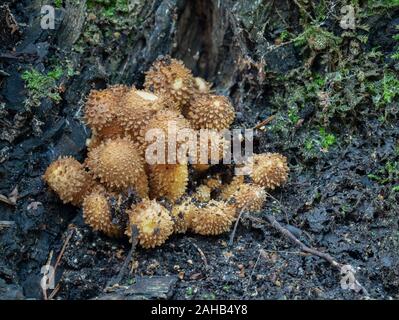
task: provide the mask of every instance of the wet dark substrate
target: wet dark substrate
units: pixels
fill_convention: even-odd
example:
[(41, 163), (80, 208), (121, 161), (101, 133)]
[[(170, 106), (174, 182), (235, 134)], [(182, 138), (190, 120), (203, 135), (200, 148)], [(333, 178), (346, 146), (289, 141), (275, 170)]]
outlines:
[[(15, 298), (44, 298), (40, 287), (41, 269), (53, 251), (53, 266), (67, 238), (68, 244), (58, 267), (56, 299), (88, 299), (102, 296), (104, 288), (117, 276), (130, 248), (128, 241), (115, 241), (93, 232), (84, 225), (80, 210), (62, 203), (43, 183), (41, 176), (49, 163), (60, 155), (72, 155), (81, 160), (85, 157), (85, 141), (90, 133), (81, 120), (82, 101), (91, 88), (102, 88), (108, 83), (142, 84), (143, 72), (158, 55), (170, 53), (184, 60), (195, 73), (215, 82), (218, 92), (231, 96), (237, 107), (236, 127), (249, 127), (263, 119), (267, 112), (264, 105), (269, 88), (256, 83), (252, 90), (251, 85), (259, 75), (250, 67), (246, 69), (234, 63), (234, 59), (246, 57), (245, 47), (249, 56), (262, 49), (249, 41), (227, 17), (228, 3), (218, 11), (216, 2), (210, 1), (208, 7), (196, 6), (184, 1), (153, 1), (143, 16), (149, 17), (137, 39), (129, 34), (119, 40), (105, 40), (104, 47), (118, 52), (121, 58), (112, 64), (110, 54), (95, 48), (70, 55), (72, 44), (65, 40), (64, 11), (58, 10), (57, 31), (40, 31), (33, 17), (38, 1), (6, 1), (20, 26), (19, 32), (1, 39), (0, 76), (1, 129), (0, 146), (0, 194), (7, 195), (18, 186), (18, 199), (15, 206), (0, 201), (0, 221), (11, 221), (8, 225), (0, 228), (0, 299)], [(392, 195), (389, 186), (379, 184), (368, 177), (368, 173), (377, 170), (385, 160), (394, 158), (399, 132), (397, 124), (379, 122), (375, 117), (369, 116), (359, 119), (360, 123), (351, 140), (312, 160), (300, 158), (290, 141), (278, 141), (272, 132), (259, 133), (255, 139), (256, 151), (280, 151), (289, 158), (291, 172), (289, 183), (275, 192), (258, 218), (272, 214), (307, 245), (329, 253), (342, 263), (358, 268), (356, 276), (373, 299), (399, 298), (399, 282), (398, 193)], [(203, 237), (194, 235), (174, 236), (161, 248), (150, 250), (137, 249), (134, 254), (133, 272), (124, 276), (120, 284), (133, 287), (143, 276), (152, 276), (168, 285), (158, 292), (140, 292), (137, 296), (151, 298), (196, 299), (361, 299), (364, 295), (348, 290), (343, 290), (340, 285), (341, 275), (321, 258), (305, 254), (265, 223), (257, 224), (244, 217), (237, 229), (233, 245), (229, 245), (229, 234), (218, 237)], [(62, 61), (67, 57), (79, 72), (72, 77), (59, 80), (65, 88), (59, 105), (45, 98), (39, 108), (26, 109), (24, 104), (27, 94), (19, 72), (32, 66), (44, 72), (53, 60)], [(290, 46), (281, 56), (273, 54), (269, 58), (277, 72), (285, 72), (302, 64), (306, 60)], [(186, 48), (205, 52), (198, 61), (192, 59)], [(198, 43), (194, 34), (212, 20), (213, 28), (205, 29)], [(297, 22), (297, 12), (288, 7), (280, 10)], [(192, 22), (194, 33), (184, 37), (188, 21)], [(393, 19), (381, 19), (381, 30), (390, 25)], [(166, 9), (174, 11), (173, 17), (164, 14)], [(242, 100), (252, 107), (248, 110), (242, 107)], [(193, 11), (200, 19), (189, 19)], [(231, 44), (234, 37), (242, 46)], [(25, 10), (31, 4), (35, 10)]]

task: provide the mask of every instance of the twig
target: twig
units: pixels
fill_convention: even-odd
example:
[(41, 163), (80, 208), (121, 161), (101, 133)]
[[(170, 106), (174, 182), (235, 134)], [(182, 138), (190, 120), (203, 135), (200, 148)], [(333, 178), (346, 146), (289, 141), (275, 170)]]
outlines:
[(204, 253), (201, 249), (195, 242), (190, 239), (187, 240), (196, 248), (200, 255), (202, 260), (206, 267), (207, 268), (208, 268), (208, 264), (207, 259)]
[(67, 246), (75, 230), (76, 229), (72, 228), (69, 231), (69, 232), (66, 239), (65, 240), (61, 250), (57, 258), (54, 268), (54, 272), (55, 272), (65, 252)]
[[(331, 264), (334, 268), (341, 272), (342, 272), (344, 265), (335, 260), (332, 256), (327, 253), (324, 253), (317, 250), (306, 245), (297, 238), (287, 229), (282, 226), (272, 215), (269, 214), (265, 216), (267, 220), (271, 225), (271, 226), (279, 232), (284, 236), (296, 244), (302, 251), (319, 257), (325, 260)], [(354, 281), (355, 287), (361, 290), (366, 297), (370, 296), (369, 295), (368, 291), (364, 288), (354, 276), (353, 272), (352, 277)], [(254, 221), (258, 222), (262, 222), (264, 220), (249, 216), (247, 217)]]
[[(52, 276), (55, 277), (56, 271), (59, 265), (64, 254), (68, 244), (75, 230), (75, 228), (71, 228), (70, 230), (69, 228), (68, 234), (64, 242), (61, 250), (58, 256), (57, 257), (53, 272), (52, 271)], [(54, 298), (54, 297), (58, 292), (61, 286), (60, 282), (60, 280), (47, 298), (47, 290), (43, 289), (43, 295), (45, 300), (50, 300)], [(52, 264), (51, 263), (52, 258), (53, 254), (53, 251), (51, 251), (47, 264), (48, 265)], [(61, 280), (62, 276), (62, 274), (60, 278)]]
[(229, 242), (229, 246), (232, 246), (234, 239), (237, 227), (243, 213), (246, 208), (246, 206), (244, 206), (241, 210), (237, 218), (233, 229), (230, 235)]
[(273, 115), (269, 117), (259, 123), (253, 127), (253, 130), (257, 130), (270, 123), (275, 117), (275, 115)]
[(15, 222), (13, 221), (0, 221), (0, 229), (5, 228), (11, 227), (11, 226), (15, 224)]
[(139, 232), (137, 226), (133, 224), (131, 227), (131, 234), (132, 244), (127, 256), (123, 263), (117, 276), (114, 281), (112, 278), (108, 283), (104, 291), (109, 291), (116, 286), (118, 286), (122, 280), (129, 263), (132, 261), (132, 257), (136, 249), (138, 241), (138, 236)]
[(302, 9), (303, 13), (305, 13), (309, 19), (313, 22), (316, 21), (313, 18), (301, 4), (300, 3), (299, 4), (297, 0), (293, 0), (294, 2), (300, 9), (301, 11)]

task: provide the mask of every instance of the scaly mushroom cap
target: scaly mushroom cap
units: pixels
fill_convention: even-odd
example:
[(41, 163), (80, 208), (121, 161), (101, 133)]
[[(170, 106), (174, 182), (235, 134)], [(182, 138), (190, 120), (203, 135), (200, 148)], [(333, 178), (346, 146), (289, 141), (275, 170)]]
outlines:
[(187, 199), (182, 202), (182, 203), (174, 205), (171, 212), (171, 216), (174, 223), (174, 233), (184, 233), (186, 232), (188, 228), (190, 228), (192, 221), (192, 219), (198, 209), (192, 202), (191, 199)]
[(123, 233), (123, 229), (112, 221), (110, 206), (104, 188), (96, 188), (93, 192), (86, 196), (83, 202), (83, 216), (85, 223), (89, 225), (94, 230), (102, 232), (108, 236), (113, 237), (120, 237)]
[(226, 232), (230, 229), (235, 216), (235, 208), (229, 205), (224, 202), (212, 200), (202, 208), (198, 208), (193, 215), (190, 226), (190, 229), (195, 233), (203, 235), (218, 235), (222, 233)]
[(209, 94), (205, 95), (201, 95), (197, 96), (192, 100), (190, 105), (185, 113), (186, 118), (189, 120), (192, 127), (197, 130), (202, 129), (213, 129), (219, 131), (229, 128), (233, 121), (234, 121), (235, 113), (234, 109), (229, 101), (226, 97)]
[(129, 224), (125, 234), (131, 237), (131, 226), (136, 224), (138, 231), (138, 240), (140, 245), (144, 248), (153, 248), (163, 244), (173, 232), (173, 221), (169, 214), (167, 209), (162, 206), (154, 200), (144, 199), (142, 202), (134, 206), (129, 210), (127, 212), (129, 216)]
[(144, 137), (145, 129), (150, 119), (160, 110), (164, 108), (164, 106), (156, 95), (142, 90), (130, 89), (121, 100), (118, 110), (120, 121), (127, 135), (131, 137), (134, 142), (138, 142), (140, 145), (144, 145)]
[[(222, 161), (228, 146), (223, 136), (219, 132), (212, 130), (205, 130), (203, 129), (205, 133), (202, 135), (198, 132), (197, 141), (197, 155), (196, 163), (192, 164), (193, 168), (198, 172), (202, 172), (206, 170), (212, 165), (212, 156), (215, 162), (218, 161), (218, 162)], [(201, 154), (207, 155), (207, 159), (202, 159)]]
[(146, 72), (145, 82), (144, 87), (148, 90), (153, 92), (157, 95), (165, 97), (167, 101), (170, 101), (169, 107), (179, 110), (186, 104), (188, 103), (195, 90), (194, 82), (194, 78), (190, 70), (183, 65), (183, 62), (169, 57), (162, 57), (154, 62), (150, 70)]
[(211, 199), (211, 189), (206, 185), (200, 185), (196, 190), (192, 197), (198, 201), (201, 202), (209, 202)]
[(128, 86), (116, 85), (103, 90), (92, 90), (89, 95), (85, 107), (85, 121), (96, 134), (102, 138), (110, 138), (119, 136), (123, 134), (123, 128), (118, 120), (117, 109), (121, 99), (129, 90)]
[(251, 184), (246, 184), (244, 183), (239, 186), (237, 190), (232, 196), (231, 198), (234, 199), (234, 205), (237, 210), (237, 214), (242, 210), (249, 212), (257, 212), (261, 211), (266, 200), (267, 195), (263, 187), (257, 185)]
[(250, 175), (254, 183), (266, 188), (272, 190), (281, 185), (287, 180), (288, 176), (289, 168), (287, 164), (287, 158), (280, 154), (276, 153), (264, 153), (262, 154), (258, 154), (253, 156), (253, 166), (251, 175)]
[(151, 198), (158, 198), (165, 197), (173, 202), (179, 198), (185, 193), (188, 181), (188, 168), (187, 164), (163, 164), (157, 165), (148, 166), (149, 175), (150, 193)]
[[(161, 136), (164, 137), (164, 154), (165, 158), (163, 163), (171, 163), (168, 159), (168, 148), (169, 140), (177, 142), (176, 143), (175, 155), (171, 154), (171, 159), (176, 163), (180, 163), (179, 159), (183, 159), (182, 163), (187, 163), (187, 151), (182, 155), (181, 146), (185, 143), (177, 141), (178, 135), (179, 130), (186, 129), (190, 129), (189, 123), (179, 112), (172, 110), (160, 110), (149, 122), (145, 130), (146, 134), (150, 135), (150, 131), (151, 132), (155, 133), (155, 137), (157, 138)], [(146, 158), (148, 162), (153, 164), (158, 162), (151, 160), (151, 157), (155, 157), (156, 160), (156, 155), (146, 154)], [(153, 139), (145, 142), (147, 147), (154, 143)], [(173, 137), (169, 137), (169, 133), (172, 133)], [(150, 139), (153, 135), (147, 138)]]
[(244, 182), (244, 176), (242, 175), (237, 175), (239, 176), (234, 176), (234, 177), (230, 183), (224, 186), (223, 187), (221, 190), (220, 197), (221, 199), (226, 200), (230, 199)]
[(125, 137), (112, 140), (108, 140), (104, 142), (99, 146), (91, 150), (88, 154), (86, 162), (87, 165), (91, 171), (100, 181), (113, 190), (127, 190), (128, 186), (136, 190), (140, 197), (145, 198), (148, 194), (148, 183), (146, 174), (144, 168), (144, 161), (140, 156), (135, 145), (130, 139)]
[(68, 157), (61, 157), (57, 160), (51, 163), (43, 176), (43, 178), (53, 191), (55, 191), (64, 203), (71, 203), (74, 205), (80, 205), (83, 200), (83, 198), (90, 190), (93, 187), (94, 183), (88, 172), (86, 172), (82, 164), (75, 159), (67, 156)]

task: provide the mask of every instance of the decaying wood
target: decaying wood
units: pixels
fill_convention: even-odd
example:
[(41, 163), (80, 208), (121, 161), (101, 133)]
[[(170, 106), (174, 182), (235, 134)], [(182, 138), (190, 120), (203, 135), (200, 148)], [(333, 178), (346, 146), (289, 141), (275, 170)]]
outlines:
[(136, 277), (134, 285), (123, 287), (119, 287), (111, 293), (106, 294), (95, 298), (94, 300), (132, 300), (155, 299), (167, 299), (171, 297), (174, 287), (177, 281), (177, 277), (173, 276), (144, 276), (142, 277)]

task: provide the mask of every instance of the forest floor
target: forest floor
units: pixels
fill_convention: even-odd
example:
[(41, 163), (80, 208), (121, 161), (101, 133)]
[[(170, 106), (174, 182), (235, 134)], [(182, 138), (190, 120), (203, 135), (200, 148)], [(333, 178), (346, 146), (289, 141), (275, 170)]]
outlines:
[[(236, 109), (235, 128), (252, 128), (271, 116), (273, 120), (255, 133), (255, 152), (280, 152), (289, 158), (290, 179), (283, 187), (272, 192), (262, 213), (254, 215), (244, 214), (230, 243), (230, 233), (216, 237), (204, 237), (196, 235), (173, 236), (161, 247), (151, 250), (135, 249), (132, 262), (118, 283), (129, 288), (118, 295), (135, 298), (220, 299), (399, 299), (399, 4), (396, 0), (350, 1), (355, 11), (355, 30), (342, 25), (344, 1), (211, 1), (158, 0), (133, 2), (132, 8), (118, 0), (80, 0), (76, 1), (6, 0), (0, 5), (0, 58), (0, 299), (21, 298), (87, 299), (100, 297), (119, 275), (130, 249), (128, 240), (113, 240), (94, 232), (84, 224), (80, 209), (64, 204), (47, 188), (41, 177), (48, 164), (61, 155), (71, 155), (82, 161), (86, 152), (85, 141), (91, 135), (82, 118), (82, 109), (89, 90), (117, 83), (142, 86), (145, 72), (158, 56), (169, 54), (184, 61), (193, 73), (213, 83), (215, 91), (230, 97)], [(331, 255), (340, 263), (350, 265), (356, 270), (356, 277), (368, 293), (342, 289), (342, 274), (321, 258), (304, 252), (269, 224), (266, 215), (271, 215), (306, 245)], [(41, 268), (49, 260), (54, 267), (58, 258), (55, 289), (44, 293), (40, 286)], [(40, 25), (40, 9), (45, 3), (55, 6), (55, 29), (44, 30)]]

